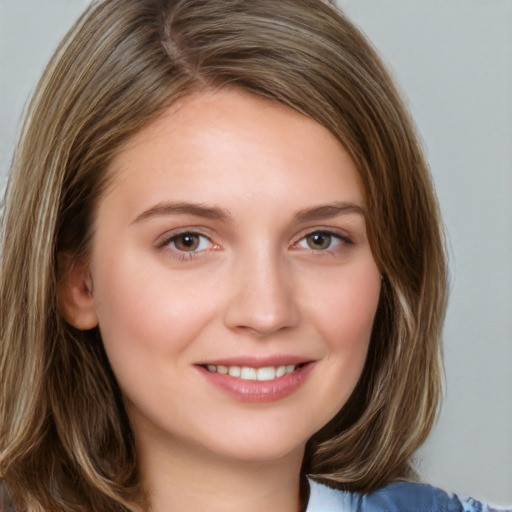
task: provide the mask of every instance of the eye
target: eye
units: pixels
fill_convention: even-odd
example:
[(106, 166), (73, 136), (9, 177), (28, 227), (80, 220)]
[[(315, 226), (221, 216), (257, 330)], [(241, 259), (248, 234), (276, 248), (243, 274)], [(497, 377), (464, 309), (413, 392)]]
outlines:
[(206, 236), (192, 232), (183, 232), (168, 239), (166, 245), (179, 252), (183, 252), (192, 253), (202, 251), (208, 249), (212, 244), (210, 240)]
[(330, 232), (324, 231), (316, 231), (309, 234), (299, 241), (297, 245), (302, 248), (317, 251), (324, 251), (332, 249), (340, 244), (342, 240), (341, 236)]

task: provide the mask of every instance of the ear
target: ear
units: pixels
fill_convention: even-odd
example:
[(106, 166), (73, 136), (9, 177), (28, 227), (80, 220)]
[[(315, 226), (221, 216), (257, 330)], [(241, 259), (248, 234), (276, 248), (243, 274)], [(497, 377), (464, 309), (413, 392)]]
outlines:
[(58, 270), (58, 302), (59, 310), (64, 319), (71, 325), (80, 330), (88, 330), (98, 326), (98, 320), (93, 299), (93, 287), (88, 265), (83, 258), (79, 260), (68, 253), (64, 252), (58, 254), (57, 258)]

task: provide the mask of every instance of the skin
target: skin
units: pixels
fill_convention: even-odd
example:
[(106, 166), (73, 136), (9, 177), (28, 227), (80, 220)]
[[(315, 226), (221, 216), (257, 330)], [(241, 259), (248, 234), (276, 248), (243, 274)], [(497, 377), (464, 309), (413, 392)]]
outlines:
[[(299, 511), (299, 474), (306, 441), (338, 412), (354, 389), (364, 364), (380, 292), (380, 275), (367, 240), (362, 189), (355, 166), (339, 142), (324, 127), (284, 106), (232, 89), (190, 96), (143, 129), (112, 161), (113, 184), (99, 201), (89, 264), (75, 265), (62, 293), (67, 320), (83, 329), (99, 324), (107, 354), (121, 388), (140, 456), (142, 476), (148, 489), (153, 510)], [(264, 402), (244, 401), (211, 384), (200, 364), (229, 358), (293, 357), (309, 361), (309, 374), (293, 392), (283, 398)]]

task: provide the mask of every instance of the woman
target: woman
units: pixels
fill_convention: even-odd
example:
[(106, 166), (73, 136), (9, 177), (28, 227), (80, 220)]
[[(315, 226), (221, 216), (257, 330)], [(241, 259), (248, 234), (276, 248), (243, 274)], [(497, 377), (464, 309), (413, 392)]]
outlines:
[(437, 204), (426, 165), (405, 108), (377, 56), (352, 24), (319, 0), (207, 1), (106, 0), (94, 4), (71, 31), (47, 68), (32, 103), (12, 169), (3, 224), (0, 468), (21, 510), (385, 510), (471, 510), (486, 506), (416, 483), (410, 457), (426, 438), (436, 417), (440, 392), (439, 338), (445, 305), (445, 261)]

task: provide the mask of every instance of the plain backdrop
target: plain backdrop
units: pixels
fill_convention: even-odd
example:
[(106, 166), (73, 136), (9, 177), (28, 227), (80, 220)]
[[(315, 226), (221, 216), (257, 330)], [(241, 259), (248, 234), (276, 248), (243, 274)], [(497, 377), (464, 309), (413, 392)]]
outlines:
[[(373, 41), (404, 92), (422, 136), (439, 195), (449, 241), (451, 276), (451, 297), (444, 337), (447, 380), (445, 403), (439, 423), (417, 458), (424, 479), (449, 490), (495, 502), (512, 503), (512, 98), (512, 0), (339, 0), (339, 4), (349, 16)], [(0, 177), (4, 183), (25, 101), (53, 50), (72, 22), (87, 4), (88, 0), (0, 0)]]

